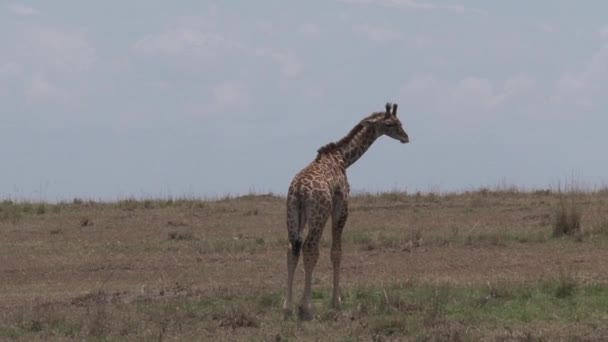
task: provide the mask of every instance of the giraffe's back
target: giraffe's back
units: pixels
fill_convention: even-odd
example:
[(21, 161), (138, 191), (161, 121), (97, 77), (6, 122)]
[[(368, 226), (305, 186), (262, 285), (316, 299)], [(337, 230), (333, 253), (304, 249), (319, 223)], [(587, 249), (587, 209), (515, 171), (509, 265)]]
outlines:
[(288, 193), (288, 198), (296, 196), (308, 206), (316, 204), (326, 205), (330, 204), (331, 199), (336, 192), (348, 192), (348, 184), (344, 168), (341, 159), (337, 160), (329, 156), (316, 159), (298, 173), (291, 182)]

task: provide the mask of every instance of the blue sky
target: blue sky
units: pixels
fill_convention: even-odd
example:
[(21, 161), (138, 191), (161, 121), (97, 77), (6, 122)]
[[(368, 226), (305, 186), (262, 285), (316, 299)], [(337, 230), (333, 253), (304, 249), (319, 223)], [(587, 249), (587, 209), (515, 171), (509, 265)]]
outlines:
[(345, 135), (363, 116), (382, 108), (386, 101), (396, 102), (412, 143), (404, 145), (384, 137), (379, 139), (363, 158), (348, 170), (353, 190), (460, 190), (504, 184), (532, 188), (553, 186), (572, 178), (588, 186), (602, 186), (608, 183), (608, 160), (603, 154), (608, 142), (608, 17), (608, 1), (541, 1), (337, 0), (300, 2), (290, 1), (153, 1), (149, 0), (89, 2), (59, 1), (0, 2), (0, 140), (5, 152), (0, 174), (1, 197), (52, 200), (80, 197), (110, 200), (127, 197), (199, 196), (210, 197), (254, 191), (284, 194), (293, 175), (314, 158), (318, 147)]

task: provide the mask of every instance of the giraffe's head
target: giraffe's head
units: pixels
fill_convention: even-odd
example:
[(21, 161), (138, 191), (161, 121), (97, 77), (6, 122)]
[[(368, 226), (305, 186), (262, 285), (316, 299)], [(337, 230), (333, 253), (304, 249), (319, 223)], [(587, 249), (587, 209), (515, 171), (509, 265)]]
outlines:
[(401, 122), (397, 116), (397, 104), (386, 103), (385, 112), (381, 112), (375, 113), (363, 120), (363, 124), (369, 126), (374, 127), (379, 135), (386, 135), (403, 143), (408, 143), (409, 139), (408, 135), (405, 131)]

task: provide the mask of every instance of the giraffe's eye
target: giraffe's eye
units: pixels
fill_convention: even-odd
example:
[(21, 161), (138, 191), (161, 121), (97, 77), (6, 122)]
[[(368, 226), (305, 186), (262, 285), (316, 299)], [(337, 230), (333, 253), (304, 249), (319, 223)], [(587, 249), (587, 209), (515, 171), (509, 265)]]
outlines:
[(389, 122), (385, 124), (387, 127), (396, 127), (397, 125), (397, 123), (393, 122)]

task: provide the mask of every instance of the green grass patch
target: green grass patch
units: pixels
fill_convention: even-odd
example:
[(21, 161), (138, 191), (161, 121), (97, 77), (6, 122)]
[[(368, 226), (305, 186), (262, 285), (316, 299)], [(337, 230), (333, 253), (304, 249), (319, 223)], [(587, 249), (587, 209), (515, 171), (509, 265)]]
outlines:
[(283, 320), (281, 312), (283, 292), (230, 293), (201, 296), (193, 292), (181, 297), (142, 298), (130, 303), (108, 303), (88, 302), (76, 307), (58, 307), (51, 310), (32, 310), (0, 323), (0, 337), (10, 339), (161, 339), (170, 339), (180, 335), (185, 331), (200, 331), (219, 335), (266, 340), (282, 338), (286, 339), (353, 338), (372, 340), (399, 339), (406, 337), (418, 340), (475, 340), (486, 335), (482, 333), (508, 327), (523, 335), (536, 324), (576, 324), (600, 327), (606, 324), (606, 308), (608, 304), (608, 285), (582, 284), (570, 275), (561, 275), (555, 279), (519, 284), (501, 282), (480, 286), (434, 285), (410, 282), (375, 286), (356, 286), (345, 290), (342, 311), (331, 309), (331, 290), (325, 288), (315, 289), (313, 294), (317, 315), (315, 321), (303, 325), (294, 318)]
[(443, 235), (428, 235), (425, 240), (420, 243), (424, 245), (440, 246), (449, 245), (462, 246), (479, 248), (484, 247), (507, 247), (516, 244), (527, 244), (544, 243), (548, 241), (551, 236), (549, 230), (544, 228), (528, 231), (514, 231), (513, 229), (507, 228), (491, 231), (481, 228), (473, 230), (469, 228), (469, 230), (464, 232), (458, 228), (452, 228), (450, 232)]
[(419, 246), (422, 240), (422, 231), (407, 232), (400, 234), (385, 233), (381, 228), (377, 230), (369, 231), (362, 231), (348, 232), (344, 234), (343, 241), (346, 243), (357, 245), (363, 250), (370, 251), (380, 249), (399, 249), (415, 247)]
[(388, 336), (395, 334), (423, 335), (435, 327), (461, 325), (485, 326), (490, 329), (505, 325), (523, 325), (542, 322), (553, 322), (564, 324), (571, 322), (584, 322), (590, 324), (600, 324), (605, 319), (606, 307), (608, 307), (608, 285), (579, 285), (573, 277), (563, 275), (556, 279), (549, 281), (540, 281), (530, 284), (520, 284), (498, 283), (483, 287), (461, 287), (405, 284), (389, 286), (384, 288), (372, 287), (355, 288), (349, 291), (345, 299), (345, 308), (352, 312), (353, 316), (368, 319), (374, 334), (382, 333)]

